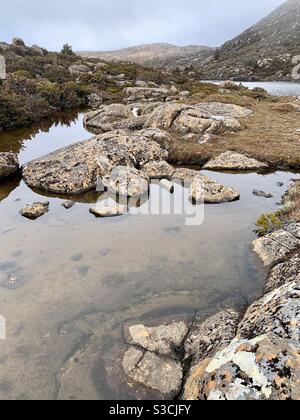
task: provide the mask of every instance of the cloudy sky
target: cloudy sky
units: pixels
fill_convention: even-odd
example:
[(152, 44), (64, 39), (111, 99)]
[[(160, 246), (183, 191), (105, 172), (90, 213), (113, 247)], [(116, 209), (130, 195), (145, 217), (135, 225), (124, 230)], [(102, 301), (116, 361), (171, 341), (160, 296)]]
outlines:
[(75, 50), (111, 50), (144, 43), (161, 42), (167, 42), (180, 45), (201, 44), (216, 46), (235, 36), (267, 14), (285, 0), (253, 0), (249, 1), (231, 0), (57, 0), (10, 0), (5, 2), (5, 6), (0, 15), (0, 40), (8, 42), (14, 37), (22, 37), (28, 45), (38, 44), (51, 50), (61, 49), (63, 43), (69, 42)]

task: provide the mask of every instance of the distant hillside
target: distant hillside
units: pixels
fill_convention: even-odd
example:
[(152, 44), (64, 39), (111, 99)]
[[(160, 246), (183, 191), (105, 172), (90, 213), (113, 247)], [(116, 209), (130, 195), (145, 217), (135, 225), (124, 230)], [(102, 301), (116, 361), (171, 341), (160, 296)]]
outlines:
[(218, 79), (226, 78), (249, 79), (266, 79), (291, 80), (292, 60), (293, 56), (300, 55), (300, 0), (289, 0), (279, 7), (273, 12), (265, 18), (232, 40), (226, 43), (219, 49), (215, 53), (214, 58), (211, 62), (201, 66), (200, 70), (205, 78)]
[(173, 69), (182, 66), (189, 67), (193, 61), (201, 63), (214, 53), (214, 49), (204, 46), (193, 45), (181, 47), (175, 45), (163, 43), (155, 43), (153, 44), (149, 44), (141, 45), (110, 52), (79, 52), (78, 54), (87, 58), (98, 58), (107, 61), (113, 62), (124, 61), (155, 68), (164, 68)]

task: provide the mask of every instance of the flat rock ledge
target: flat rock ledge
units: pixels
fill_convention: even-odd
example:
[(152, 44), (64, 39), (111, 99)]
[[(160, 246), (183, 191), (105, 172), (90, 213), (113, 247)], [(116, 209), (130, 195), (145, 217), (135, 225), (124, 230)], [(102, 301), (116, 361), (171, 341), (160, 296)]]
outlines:
[(12, 153), (0, 153), (0, 179), (2, 179), (13, 175), (19, 171), (19, 164), (18, 159), (16, 155)]
[(184, 318), (157, 324), (133, 323), (124, 326), (125, 345), (117, 348), (103, 356), (107, 383), (117, 394), (140, 400), (154, 399), (163, 400), (177, 399), (190, 400), (300, 400), (300, 316), (299, 312), (300, 284), (299, 262), (300, 258), (299, 248), (292, 255), (274, 265), (270, 271), (266, 284), (265, 294), (248, 308), (244, 315), (229, 308), (209, 317), (197, 314), (192, 319)]
[(232, 151), (228, 151), (211, 160), (204, 166), (204, 169), (211, 170), (234, 170), (238, 171), (259, 170), (267, 170), (269, 167), (269, 165), (244, 155)]
[(190, 191), (189, 196), (191, 202), (195, 204), (199, 204), (202, 202), (208, 204), (219, 204), (227, 202), (231, 202), (236, 201), (240, 199), (240, 193), (232, 188), (216, 182), (205, 176), (201, 175), (197, 175), (197, 176), (193, 178), (192, 183), (190, 187)]

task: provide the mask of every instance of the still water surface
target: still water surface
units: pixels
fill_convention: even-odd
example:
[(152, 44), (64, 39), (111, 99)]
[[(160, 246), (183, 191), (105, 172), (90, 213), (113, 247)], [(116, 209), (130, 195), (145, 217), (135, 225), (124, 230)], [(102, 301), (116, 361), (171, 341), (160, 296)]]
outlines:
[[(98, 197), (94, 194), (78, 197), (76, 205), (68, 211), (61, 207), (63, 197), (48, 197), (51, 212), (36, 221), (30, 221), (21, 217), (18, 212), (27, 202), (46, 199), (30, 189), (19, 179), (0, 183), (0, 314), (7, 319), (7, 340), (0, 342), (0, 399), (39, 399), (80, 398), (84, 399), (127, 398), (107, 387), (100, 358), (116, 343), (123, 341), (122, 326), (126, 321), (138, 321), (198, 311), (203, 315), (212, 314), (225, 307), (241, 308), (261, 292), (266, 271), (252, 249), (254, 222), (261, 213), (275, 211), (283, 194), (288, 187), (293, 174), (280, 172), (267, 175), (247, 174), (240, 175), (203, 172), (212, 178), (241, 191), (241, 200), (235, 203), (206, 206), (204, 223), (199, 226), (185, 226), (185, 216), (175, 215), (130, 215), (113, 219), (95, 219), (88, 210)], [(78, 140), (92, 137), (82, 126), (83, 114), (39, 128), (0, 134), (0, 151), (17, 151), (22, 163)], [(155, 184), (151, 190), (151, 200), (168, 200), (170, 195)], [(253, 188), (271, 192), (275, 197), (268, 200), (251, 195)], [(9, 285), (4, 279), (7, 274), (17, 279)], [(283, 188), (276, 185), (279, 181), (284, 183)]]

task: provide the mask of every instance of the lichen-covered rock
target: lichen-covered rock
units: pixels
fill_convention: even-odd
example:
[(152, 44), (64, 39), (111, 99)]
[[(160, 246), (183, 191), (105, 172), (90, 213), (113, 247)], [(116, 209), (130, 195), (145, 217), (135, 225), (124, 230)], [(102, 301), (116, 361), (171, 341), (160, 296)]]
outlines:
[(270, 166), (257, 160), (235, 152), (228, 151), (211, 160), (204, 166), (204, 169), (213, 170), (259, 170), (266, 169)]
[(209, 318), (203, 321), (201, 318), (197, 317), (185, 341), (185, 359), (191, 358), (193, 366), (198, 363), (218, 349), (222, 348), (229, 344), (233, 339), (235, 337), (238, 324), (240, 318), (240, 314), (233, 310), (224, 310)]
[(202, 175), (197, 175), (199, 176), (194, 177), (191, 184), (189, 196), (191, 201), (196, 204), (203, 202), (210, 204), (217, 204), (226, 202), (230, 202), (234, 201), (239, 200), (241, 194), (233, 189), (234, 188), (227, 187), (214, 181), (207, 177)]
[(300, 272), (294, 280), (272, 291), (265, 295), (259, 300), (249, 307), (245, 315), (238, 328), (238, 334), (244, 337), (254, 337), (271, 332), (285, 339), (292, 339), (300, 343)]
[(186, 168), (177, 168), (174, 173), (172, 177), (175, 180), (190, 182), (196, 177), (200, 175), (200, 173), (199, 171)]
[(149, 100), (164, 100), (168, 97), (169, 93), (168, 89), (163, 88), (159, 88), (139, 87), (129, 87), (123, 90), (126, 98), (128, 102), (135, 102)]
[(169, 324), (161, 325), (154, 327), (150, 327), (142, 324), (129, 326), (125, 327), (125, 333), (126, 341), (128, 344), (137, 346), (151, 352), (157, 353), (164, 356), (175, 357), (176, 359), (176, 351), (181, 347), (188, 332), (188, 325), (185, 321), (175, 322), (175, 321)]
[(126, 197), (138, 197), (143, 196), (148, 193), (150, 179), (146, 176), (144, 172), (138, 170), (132, 167), (118, 166), (106, 177), (102, 179), (103, 184), (107, 189), (109, 191), (119, 196)]
[(0, 179), (8, 177), (14, 174), (19, 170), (19, 166), (18, 159), (16, 155), (12, 153), (0, 153)]
[(43, 202), (45, 203), (37, 202), (36, 202), (32, 204), (27, 204), (25, 207), (20, 210), (20, 214), (24, 217), (33, 220), (35, 220), (49, 212), (49, 202)]
[(165, 161), (157, 161), (153, 162), (150, 162), (146, 164), (143, 168), (143, 170), (149, 177), (154, 179), (157, 178), (159, 179), (164, 178), (172, 178), (172, 177), (175, 172), (175, 168), (169, 164)]
[(297, 237), (297, 233), (299, 230), (300, 223), (293, 223), (292, 226), (287, 225), (281, 229), (274, 232), (256, 240), (253, 242), (254, 250), (260, 257), (266, 266), (279, 262), (283, 258), (289, 255), (291, 252), (296, 250), (300, 245), (300, 235)]
[(252, 114), (252, 110), (234, 104), (230, 104), (215, 102), (210, 102), (206, 103), (202, 103), (198, 105), (197, 105), (199, 109), (210, 114), (214, 116), (221, 116), (231, 118), (241, 118), (246, 117)]
[(156, 132), (144, 130), (142, 132), (130, 133), (121, 130), (107, 133), (82, 142), (76, 143), (54, 152), (44, 157), (35, 160), (27, 164), (23, 169), (23, 177), (25, 181), (30, 187), (61, 194), (79, 194), (96, 188), (97, 180), (109, 174), (116, 166), (142, 167), (147, 163), (151, 161), (167, 160), (168, 154), (165, 148), (152, 139), (158, 134)]
[(287, 341), (273, 334), (267, 334), (251, 340), (235, 340), (227, 347), (217, 353), (213, 357), (205, 359), (192, 370), (185, 384), (183, 398), (185, 400), (300, 400), (300, 351), (299, 342)]
[(268, 276), (266, 283), (266, 294), (286, 284), (294, 282), (299, 275), (300, 271), (300, 255), (298, 251), (293, 256), (287, 259), (286, 261), (279, 263), (273, 267)]

